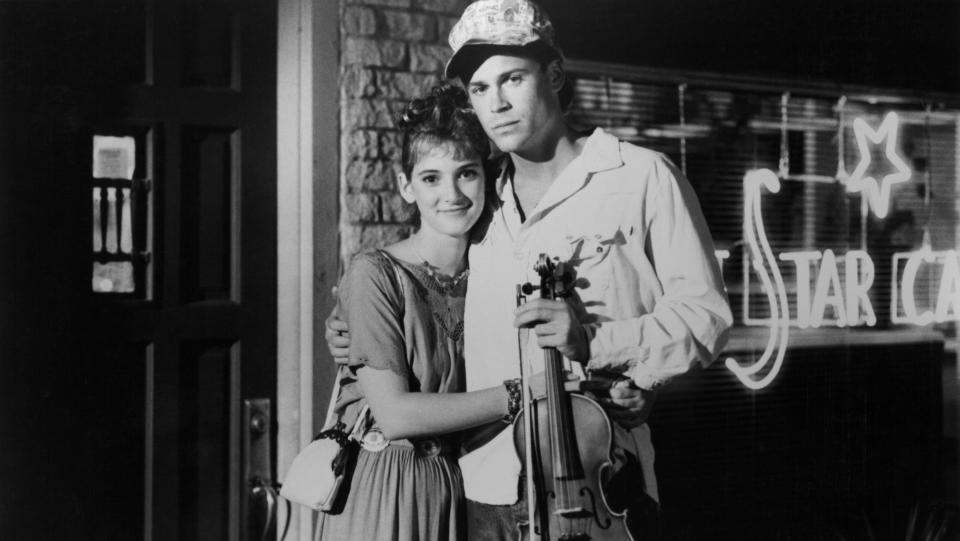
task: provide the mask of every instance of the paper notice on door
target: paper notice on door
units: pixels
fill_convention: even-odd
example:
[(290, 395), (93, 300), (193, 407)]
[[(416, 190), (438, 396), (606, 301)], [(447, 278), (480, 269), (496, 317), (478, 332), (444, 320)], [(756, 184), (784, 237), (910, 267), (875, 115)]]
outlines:
[(95, 135), (93, 143), (93, 178), (133, 179), (135, 167), (135, 139), (128, 136), (123, 137)]

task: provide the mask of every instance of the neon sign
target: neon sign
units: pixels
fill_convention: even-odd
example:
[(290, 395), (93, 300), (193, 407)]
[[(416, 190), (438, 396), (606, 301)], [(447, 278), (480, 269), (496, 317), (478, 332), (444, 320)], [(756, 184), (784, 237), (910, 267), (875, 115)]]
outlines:
[[(893, 269), (891, 291), (891, 318), (893, 322), (925, 325), (935, 322), (940, 323), (960, 320), (960, 262), (956, 250), (934, 251), (926, 246), (917, 251), (905, 253), (897, 253), (893, 255)], [(937, 284), (935, 297), (930, 296), (923, 305), (918, 306), (916, 295), (917, 276), (924, 270), (928, 281)], [(904, 270), (899, 276), (902, 261)]]
[[(741, 382), (749, 388), (756, 390), (768, 386), (778, 374), (783, 362), (789, 335), (790, 317), (786, 291), (780, 271), (769, 244), (762, 219), (761, 206), (761, 187), (773, 193), (780, 192), (780, 180), (774, 172), (768, 169), (748, 171), (744, 178), (744, 235), (748, 244), (753, 268), (760, 277), (763, 289), (767, 297), (771, 316), (769, 321), (770, 333), (767, 344), (759, 359), (751, 365), (743, 366), (733, 357), (725, 358), (725, 366), (738, 377)], [(767, 373), (758, 379), (754, 378), (770, 361), (772, 357), (773, 361)], [(747, 294), (744, 299), (746, 313)], [(745, 272), (745, 278), (750, 272)]]
[[(899, 122), (896, 112), (889, 112), (875, 132), (862, 118), (856, 118), (853, 123), (857, 143), (860, 155), (859, 163), (846, 181), (847, 192), (862, 192), (863, 196), (876, 216), (882, 219), (888, 214), (891, 185), (911, 179), (911, 171), (896, 151)], [(886, 159), (895, 167), (895, 172), (886, 175), (879, 181), (871, 176), (864, 176), (872, 161), (868, 140), (874, 144), (879, 146), (885, 139), (886, 143), (884, 148)]]
[[(793, 322), (800, 328), (819, 327), (828, 322), (840, 327), (862, 325), (872, 326), (876, 324), (876, 317), (868, 293), (874, 279), (875, 269), (872, 259), (862, 250), (849, 251), (840, 259), (844, 268), (842, 281), (837, 256), (829, 249), (822, 252), (814, 251), (786, 252), (779, 255), (780, 260), (791, 262), (795, 265), (797, 318)], [(814, 261), (820, 262), (815, 285), (811, 292), (811, 268)], [(831, 319), (826, 319), (828, 307), (835, 316)]]
[[(775, 257), (767, 237), (761, 211), (762, 190), (775, 194), (780, 192), (780, 179), (773, 170), (761, 169), (747, 172), (744, 177), (744, 236), (748, 249), (746, 253), (743, 291), (742, 322), (749, 326), (768, 326), (770, 333), (765, 348), (754, 362), (745, 365), (733, 357), (725, 358), (725, 365), (748, 388), (759, 391), (775, 379), (781, 369), (789, 339), (789, 327), (796, 326), (801, 328), (818, 327), (827, 324), (839, 327), (876, 325), (877, 319), (869, 296), (876, 274), (873, 259), (864, 250), (852, 250), (844, 254), (836, 254), (832, 250), (784, 252)], [(926, 244), (921, 250), (894, 254), (892, 258), (891, 319), (893, 323), (922, 325), (960, 320), (960, 252), (955, 250), (933, 251)], [(761, 289), (766, 298), (769, 317), (755, 318), (750, 315), (750, 270), (759, 278)], [(794, 289), (796, 298), (793, 318), (779, 262), (793, 266), (795, 280)], [(718, 250), (715, 255), (721, 266), (731, 257), (728, 250)], [(917, 298), (918, 285), (927, 285), (928, 295), (924, 298)]]
[[(761, 202), (764, 192), (779, 194), (782, 180), (843, 182), (848, 193), (860, 193), (864, 228), (867, 212), (883, 219), (890, 212), (892, 185), (910, 180), (912, 172), (897, 151), (899, 117), (890, 111), (874, 131), (862, 117), (852, 121), (860, 158), (853, 172), (847, 175), (843, 162), (843, 132), (838, 133), (839, 155), (838, 171), (835, 177), (789, 174), (788, 155), (782, 153), (779, 173), (769, 169), (750, 170), (744, 176), (743, 237), (744, 241), (743, 266), (742, 324), (749, 326), (766, 326), (770, 333), (761, 353), (749, 361), (727, 356), (724, 364), (745, 386), (753, 390), (763, 389), (774, 381), (783, 365), (791, 328), (874, 326), (878, 320), (870, 297), (877, 273), (872, 257), (863, 248), (840, 253), (830, 249), (781, 252), (775, 255), (770, 245), (763, 219)], [(960, 320), (960, 250), (933, 251), (926, 237), (920, 250), (893, 254), (890, 290), (890, 318), (893, 323), (923, 325)], [(872, 161), (872, 145), (881, 146), (885, 160), (893, 167), (886, 175), (868, 174)], [(715, 257), (722, 270), (731, 256), (730, 250), (716, 250)], [(781, 265), (792, 271), (793, 282), (787, 287)], [(765, 302), (754, 303), (757, 290), (761, 292)], [(763, 307), (757, 315), (751, 314), (751, 307)], [(782, 132), (786, 133), (785, 111)], [(759, 285), (750, 284), (755, 275)], [(787, 152), (788, 146), (782, 145), (781, 153)]]

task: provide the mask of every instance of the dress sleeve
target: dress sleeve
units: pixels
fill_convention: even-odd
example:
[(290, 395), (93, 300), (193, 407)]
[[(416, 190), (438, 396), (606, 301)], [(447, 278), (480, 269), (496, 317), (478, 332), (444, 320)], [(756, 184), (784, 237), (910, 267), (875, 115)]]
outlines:
[(349, 326), (350, 340), (349, 363), (352, 368), (367, 366), (377, 369), (388, 369), (406, 378), (409, 373), (405, 344), (403, 320), (404, 306), (397, 277), (385, 255), (373, 252), (357, 256), (344, 276), (338, 289), (340, 308)]

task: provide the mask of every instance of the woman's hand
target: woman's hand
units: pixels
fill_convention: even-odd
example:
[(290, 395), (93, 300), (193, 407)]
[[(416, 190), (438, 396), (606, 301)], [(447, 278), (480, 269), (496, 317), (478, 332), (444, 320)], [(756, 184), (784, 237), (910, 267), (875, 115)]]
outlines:
[[(546, 373), (541, 371), (529, 377), (529, 383), (530, 393), (533, 399), (542, 398), (546, 396)], [(579, 377), (569, 371), (564, 371), (564, 387), (569, 392), (575, 392), (579, 390)]]

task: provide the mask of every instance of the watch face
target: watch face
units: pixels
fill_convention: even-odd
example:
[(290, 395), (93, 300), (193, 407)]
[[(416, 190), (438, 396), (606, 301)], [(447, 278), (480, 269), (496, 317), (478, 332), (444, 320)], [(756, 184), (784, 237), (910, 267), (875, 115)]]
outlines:
[(365, 450), (374, 452), (382, 450), (389, 445), (390, 440), (386, 439), (379, 428), (374, 427), (367, 431), (364, 435), (361, 441), (361, 445)]

